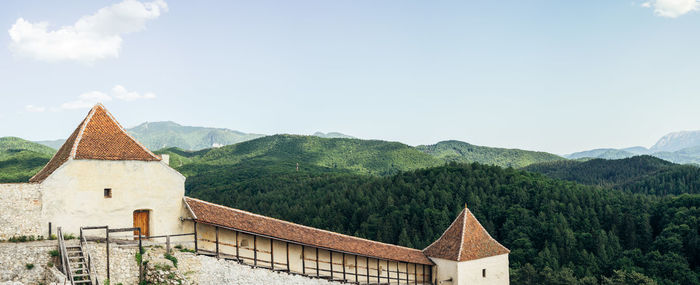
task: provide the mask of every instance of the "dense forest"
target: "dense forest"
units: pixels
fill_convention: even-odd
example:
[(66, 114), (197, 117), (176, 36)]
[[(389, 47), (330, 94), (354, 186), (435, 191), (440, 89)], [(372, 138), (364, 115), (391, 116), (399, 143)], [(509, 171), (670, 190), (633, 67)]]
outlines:
[(187, 195), (320, 228), (422, 249), (439, 237), (466, 203), (489, 232), (511, 250), (511, 278), (514, 284), (622, 284), (614, 280), (641, 280), (642, 284), (699, 284), (700, 272), (700, 195), (660, 196), (634, 194), (571, 183), (528, 172), (478, 164), (454, 164), (402, 173), (386, 177), (364, 176), (339, 173), (321, 173), (313, 170), (273, 174), (257, 173), (250, 167), (246, 172), (222, 167), (190, 177), (187, 183)]
[(616, 189), (628, 192), (661, 195), (689, 193), (700, 193), (700, 168), (694, 165), (679, 165), (654, 157), (645, 155), (616, 160), (596, 159), (585, 161), (558, 161), (533, 164), (523, 168), (529, 171), (541, 173), (553, 178), (566, 180), (588, 185), (594, 185)]

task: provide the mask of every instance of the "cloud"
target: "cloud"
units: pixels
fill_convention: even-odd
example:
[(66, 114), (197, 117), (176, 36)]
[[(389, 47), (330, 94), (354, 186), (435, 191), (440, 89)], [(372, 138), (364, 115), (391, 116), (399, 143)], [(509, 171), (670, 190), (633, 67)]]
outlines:
[(700, 9), (700, 2), (697, 0), (657, 0), (643, 3), (641, 7), (652, 8), (653, 6), (654, 12), (658, 16), (672, 18), (676, 18), (680, 16), (696, 10)]
[(96, 91), (92, 91), (81, 94), (77, 100), (66, 102), (61, 105), (61, 109), (81, 109), (90, 108), (96, 104), (102, 102), (111, 101), (112, 97), (102, 92)]
[(35, 113), (39, 112), (43, 112), (46, 111), (46, 108), (41, 106), (30, 105), (26, 105), (25, 108), (26, 111), (29, 112)]
[(103, 102), (112, 101), (114, 97), (119, 100), (128, 102), (143, 99), (152, 99), (157, 97), (153, 92), (147, 92), (143, 94), (137, 92), (129, 91), (121, 85), (115, 85), (111, 90), (111, 95), (100, 91), (92, 91), (81, 94), (76, 100), (71, 101), (61, 104), (60, 109), (68, 110), (75, 109), (85, 109), (93, 107), (95, 104)]
[(127, 91), (127, 89), (120, 85), (117, 85), (112, 88), (112, 94), (113, 94), (115, 98), (126, 101), (132, 101), (142, 99), (152, 99), (156, 97), (155, 93), (149, 92), (143, 94), (140, 94), (136, 92), (131, 92)]
[(162, 0), (157, 0), (143, 3), (135, 0), (125, 0), (125, 1), (100, 9), (93, 15), (84, 16), (71, 26), (64, 26), (54, 30), (49, 30), (49, 22), (30, 22), (22, 18), (18, 19), (8, 31), (11, 39), (10, 50), (16, 55), (28, 57), (38, 60), (52, 62), (70, 60), (90, 63), (100, 59), (118, 57), (123, 40), (122, 35), (144, 30), (146, 21), (158, 18), (162, 13), (167, 12), (167, 4)]

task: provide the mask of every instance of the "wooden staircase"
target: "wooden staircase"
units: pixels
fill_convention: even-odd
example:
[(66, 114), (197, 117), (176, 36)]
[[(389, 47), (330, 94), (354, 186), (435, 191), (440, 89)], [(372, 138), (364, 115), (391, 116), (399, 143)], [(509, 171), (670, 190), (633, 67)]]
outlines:
[(61, 228), (58, 228), (57, 233), (57, 237), (59, 245), (59, 250), (61, 254), (61, 261), (63, 272), (67, 277), (68, 281), (72, 284), (87, 284), (94, 285), (99, 284), (93, 274), (90, 257), (86, 250), (87, 244), (83, 235), (77, 243), (68, 245), (66, 241), (64, 240)]

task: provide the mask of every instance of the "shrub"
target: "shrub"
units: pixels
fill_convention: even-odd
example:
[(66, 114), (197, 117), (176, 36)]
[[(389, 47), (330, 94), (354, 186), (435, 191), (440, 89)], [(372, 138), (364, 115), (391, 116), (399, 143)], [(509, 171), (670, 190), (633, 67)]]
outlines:
[(64, 237), (64, 240), (69, 240), (76, 239), (75, 235), (68, 233), (70, 234), (66, 234), (62, 237)]
[(56, 240), (57, 238), (58, 237), (54, 234), (52, 234), (47, 238), (50, 240)]
[(178, 249), (182, 249), (183, 248), (182, 245), (175, 245), (174, 248)]
[(33, 269), (34, 268), (34, 264), (30, 263), (26, 264), (25, 265), (26, 269), (29, 270)]
[(49, 255), (53, 257), (55, 257), (59, 256), (59, 251), (57, 250), (51, 250), (50, 252), (49, 250)]

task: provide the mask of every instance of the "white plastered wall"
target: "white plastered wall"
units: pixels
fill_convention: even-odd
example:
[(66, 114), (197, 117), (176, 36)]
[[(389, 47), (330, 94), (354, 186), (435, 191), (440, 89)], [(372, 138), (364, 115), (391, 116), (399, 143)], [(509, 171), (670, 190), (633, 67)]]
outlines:
[[(185, 177), (160, 161), (117, 161), (95, 160), (68, 160), (40, 184), (43, 191), (42, 225), (51, 222), (55, 227), (62, 226), (65, 233), (78, 233), (81, 226), (98, 226), (107, 225), (112, 228), (133, 226), (133, 210), (149, 210), (149, 221), (150, 235), (182, 233), (183, 229), (180, 219), (183, 208), (184, 185)], [(112, 188), (112, 198), (104, 198), (104, 188)]]
[[(500, 285), (509, 284), (509, 267), (508, 254), (493, 256), (475, 260), (459, 262), (437, 258), (430, 258), (436, 265), (437, 273), (436, 284), (454, 285), (493, 284)], [(486, 271), (486, 277), (482, 276), (484, 268)]]
[[(458, 264), (458, 275), (459, 285), (472, 284), (484, 284), (505, 285), (509, 284), (509, 265), (508, 254), (503, 254), (495, 256), (483, 258), (475, 260), (460, 262)], [(485, 269), (485, 278), (483, 275)]]

